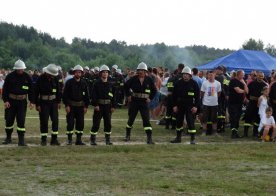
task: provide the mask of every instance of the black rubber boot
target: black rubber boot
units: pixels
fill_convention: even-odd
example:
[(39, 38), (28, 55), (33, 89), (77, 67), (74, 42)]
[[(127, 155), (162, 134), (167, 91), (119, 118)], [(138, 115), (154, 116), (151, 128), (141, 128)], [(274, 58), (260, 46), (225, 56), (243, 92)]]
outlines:
[(130, 141), (131, 129), (132, 128), (126, 128), (126, 135), (124, 141), (126, 142)]
[(208, 122), (210, 123), (207, 123), (207, 126), (206, 135), (212, 135), (213, 130), (212, 129), (212, 122)]
[(41, 146), (46, 146), (47, 144), (47, 136), (41, 136)]
[(77, 136), (76, 140), (75, 145), (85, 145), (85, 143), (83, 143), (81, 137), (83, 136), (81, 134), (77, 134)]
[(222, 122), (221, 118), (218, 118), (217, 123), (217, 132), (220, 133), (222, 132)]
[(105, 134), (106, 144), (107, 145), (113, 145), (113, 144), (110, 139), (110, 134)]
[(172, 125), (171, 129), (174, 130), (176, 129), (176, 120), (174, 119), (171, 120), (171, 125)]
[(6, 145), (7, 144), (11, 144), (12, 142), (12, 137), (11, 139), (12, 131), (13, 130), (6, 130), (6, 136), (5, 140), (1, 143)]
[(165, 129), (169, 129), (170, 123), (171, 123), (171, 119), (170, 118), (166, 118), (165, 124), (166, 122), (165, 126)]
[(190, 145), (191, 143), (192, 145), (196, 144), (195, 139), (195, 133), (191, 133)]
[(232, 129), (232, 133), (231, 138), (234, 139), (241, 138), (241, 136), (239, 136), (238, 131), (237, 129), (233, 128)]
[(67, 134), (68, 140), (67, 141), (67, 145), (72, 145), (72, 134)]
[(249, 126), (244, 126), (244, 133), (243, 137), (248, 137), (248, 134)]
[(92, 135), (91, 133), (90, 140), (90, 145), (95, 145), (93, 146), (97, 145), (96, 140), (96, 135)]
[(152, 131), (151, 130), (147, 130), (146, 132), (147, 136), (147, 144), (155, 144), (152, 140)]
[(18, 132), (18, 146), (27, 146), (26, 142), (25, 144), (24, 136), (24, 132)]
[(57, 146), (61, 145), (60, 144), (57, 138), (57, 135), (56, 134), (52, 134), (51, 136), (51, 140), (50, 145)]
[(221, 133), (224, 133), (225, 131), (225, 119), (223, 119), (221, 123), (222, 123), (221, 126), (221, 131), (220, 129)]
[(253, 137), (257, 139), (258, 137), (258, 126), (254, 125), (253, 130)]
[(176, 137), (175, 139), (170, 142), (171, 143), (181, 143), (182, 131), (176, 131), (177, 136)]

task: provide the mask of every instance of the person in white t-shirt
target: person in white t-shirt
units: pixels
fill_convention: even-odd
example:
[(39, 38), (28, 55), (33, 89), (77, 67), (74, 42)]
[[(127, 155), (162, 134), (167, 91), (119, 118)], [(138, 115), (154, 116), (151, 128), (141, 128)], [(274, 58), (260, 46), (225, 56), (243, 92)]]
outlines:
[(213, 131), (217, 134), (217, 122), (218, 102), (218, 97), (220, 96), (221, 90), (221, 83), (216, 80), (215, 79), (215, 74), (211, 71), (209, 71), (207, 76), (209, 80), (204, 81), (201, 87), (201, 97), (203, 97), (203, 115), (202, 119), (203, 125), (203, 134), (206, 134), (207, 124), (207, 122), (212, 122), (212, 127)]
[(263, 143), (266, 139), (270, 129), (272, 129), (272, 141), (275, 142), (276, 133), (276, 129), (274, 117), (272, 115), (272, 108), (270, 107), (269, 106), (266, 110), (266, 116), (264, 116), (261, 120), (258, 131), (261, 132), (261, 130), (263, 130), (262, 141)]

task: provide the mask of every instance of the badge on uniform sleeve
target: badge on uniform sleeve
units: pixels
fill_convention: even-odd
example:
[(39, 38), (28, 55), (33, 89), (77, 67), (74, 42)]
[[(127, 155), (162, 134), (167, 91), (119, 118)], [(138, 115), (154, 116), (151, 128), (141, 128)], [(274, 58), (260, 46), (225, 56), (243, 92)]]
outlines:
[(83, 92), (83, 95), (85, 95), (85, 92)]
[(113, 94), (110, 92), (107, 94), (111, 97), (113, 97)]
[(22, 89), (27, 90), (30, 88), (27, 86), (22, 86)]
[(52, 89), (52, 92), (55, 93), (58, 91), (56, 89)]
[(145, 89), (145, 90), (146, 93), (150, 93), (151, 92), (150, 89)]

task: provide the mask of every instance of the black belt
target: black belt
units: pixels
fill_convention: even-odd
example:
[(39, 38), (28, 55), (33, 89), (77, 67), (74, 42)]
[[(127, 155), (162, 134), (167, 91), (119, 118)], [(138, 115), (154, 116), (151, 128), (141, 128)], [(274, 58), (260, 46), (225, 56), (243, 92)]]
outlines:
[(145, 99), (149, 98), (149, 94), (141, 93), (133, 93), (132, 96), (136, 98), (145, 98)]
[(70, 106), (74, 106), (79, 107), (84, 106), (84, 102), (82, 101), (75, 101), (69, 100), (68, 102)]
[(98, 99), (97, 103), (100, 104), (104, 105), (111, 104), (111, 100), (109, 99)]
[(40, 98), (42, 100), (54, 100), (56, 97), (56, 95), (41, 95)]
[(27, 98), (27, 94), (21, 95), (17, 95), (10, 93), (9, 96), (9, 98), (16, 100), (25, 100)]

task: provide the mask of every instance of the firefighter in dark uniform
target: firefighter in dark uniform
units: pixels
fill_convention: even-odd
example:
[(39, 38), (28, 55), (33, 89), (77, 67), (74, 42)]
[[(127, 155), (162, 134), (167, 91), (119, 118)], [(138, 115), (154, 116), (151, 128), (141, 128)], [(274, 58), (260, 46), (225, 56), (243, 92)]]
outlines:
[(117, 68), (118, 70), (118, 65), (114, 64), (113, 66), (112, 64), (111, 72), (110, 76), (111, 74), (111, 77), (114, 77), (116, 74)]
[[(99, 79), (99, 67), (96, 67), (91, 70), (93, 70), (91, 74), (91, 87), (89, 89), (91, 93), (93, 90), (94, 83)], [(91, 94), (90, 97), (91, 99)]]
[(9, 144), (13, 141), (11, 137), (13, 130), (15, 118), (16, 118), (17, 124), (18, 142), (18, 146), (26, 146), (24, 139), (25, 129), (25, 121), (27, 105), (27, 96), (30, 102), (30, 109), (32, 109), (34, 105), (34, 92), (31, 77), (23, 70), (27, 68), (26, 67), (24, 62), (20, 60), (15, 62), (14, 67), (13, 66), (14, 71), (7, 75), (5, 82), (3, 86), (3, 93), (2, 98), (4, 102), (6, 127), (5, 128), (6, 134), (6, 138), (3, 142), (3, 144)]
[(129, 141), (132, 127), (133, 124), (137, 115), (138, 111), (140, 111), (142, 117), (144, 130), (146, 132), (147, 136), (147, 144), (155, 144), (152, 140), (152, 127), (150, 123), (150, 120), (148, 104), (154, 97), (157, 91), (153, 81), (150, 77), (146, 75), (147, 71), (147, 65), (142, 62), (138, 65), (137, 70), (137, 75), (134, 76), (128, 80), (125, 84), (125, 90), (126, 96), (128, 100), (128, 116), (129, 116), (126, 128), (126, 134), (125, 141)]
[(225, 122), (226, 104), (226, 96), (225, 89), (227, 84), (226, 79), (225, 75), (224, 77), (223, 69), (225, 69), (221, 66), (218, 66), (216, 69), (216, 73), (215, 80), (219, 81), (221, 85), (221, 92), (219, 97), (218, 98), (218, 106), (217, 123), (217, 132), (225, 132)]
[(83, 70), (82, 66), (78, 65), (76, 65), (73, 69), (74, 77), (70, 79), (66, 82), (63, 94), (63, 103), (65, 104), (66, 110), (67, 116), (66, 114), (67, 126), (67, 132), (68, 140), (67, 145), (72, 145), (72, 138), (74, 127), (75, 124), (75, 128), (76, 140), (75, 144), (78, 145), (85, 145), (85, 143), (83, 143), (81, 138), (83, 133), (84, 125), (84, 115), (87, 111), (87, 109), (89, 105), (89, 101), (88, 90), (86, 82), (84, 82), (82, 78)]
[(124, 96), (124, 78), (121, 72), (121, 70), (120, 68), (119, 70), (117, 65), (113, 65), (111, 71), (111, 76), (110, 74), (111, 79), (112, 80), (110, 80), (113, 86), (114, 86), (115, 92), (114, 96), (116, 101), (116, 108), (120, 108), (123, 104)]
[(248, 91), (247, 98), (249, 101), (248, 105), (246, 109), (245, 115), (244, 130), (244, 137), (248, 137), (248, 131), (250, 126), (252, 126), (251, 124), (254, 123), (253, 125), (253, 137), (258, 137), (258, 130), (260, 119), (258, 112), (258, 99), (262, 94), (262, 90), (266, 85), (267, 87), (267, 83), (264, 82), (264, 76), (263, 72), (258, 72), (257, 75), (257, 79), (252, 82), (248, 85)]
[(61, 96), (61, 92), (58, 75), (58, 67), (54, 64), (49, 64), (48, 66), (43, 68), (43, 73), (38, 79), (35, 86), (35, 91), (36, 109), (39, 113), (40, 122), (41, 142), (42, 147), (47, 145), (48, 125), (49, 115), (52, 122), (51, 145), (60, 145), (57, 138), (58, 134), (58, 109), (60, 109)]
[(116, 80), (115, 84), (116, 88), (115, 89), (115, 95), (116, 105), (119, 109), (120, 108), (123, 106), (124, 96), (124, 78), (122, 74), (121, 69), (117, 69), (115, 75), (115, 82)]
[(174, 105), (173, 110), (176, 114), (177, 112), (176, 129), (176, 133), (177, 135), (175, 139), (170, 142), (173, 143), (181, 143), (181, 138), (183, 130), (183, 124), (184, 116), (186, 116), (186, 118), (188, 129), (188, 133), (191, 135), (190, 144), (195, 144), (195, 136), (196, 132), (195, 125), (195, 115), (200, 107), (200, 90), (198, 85), (197, 82), (192, 79), (192, 74), (191, 70), (188, 66), (184, 66), (186, 67), (182, 70), (183, 75), (183, 79), (178, 81), (175, 85), (174, 87), (172, 97), (173, 95), (173, 103)]
[[(111, 73), (109, 75), (109, 81), (114, 88), (115, 90), (114, 97), (116, 98), (115, 100), (118, 101), (118, 99), (115, 97), (117, 96), (117, 92), (119, 88), (119, 82), (118, 84), (119, 79), (117, 74), (116, 73), (116, 72), (118, 68), (118, 66), (117, 65), (113, 65), (111, 68)], [(115, 103), (116, 107), (118, 106), (116, 102), (116, 105)]]
[(168, 89), (167, 104), (166, 116), (165, 117), (166, 123), (165, 128), (168, 130), (171, 124), (171, 129), (173, 129), (173, 131), (176, 127), (176, 113), (173, 112), (173, 99), (172, 94), (174, 87), (175, 83), (180, 79), (175, 75), (177, 74), (176, 72), (172, 74), (168, 80), (167, 85), (166, 85)]
[(111, 116), (113, 112), (115, 107), (115, 103), (114, 94), (115, 90), (111, 83), (109, 79), (109, 75), (110, 71), (108, 67), (109, 66), (103, 65), (100, 68), (100, 79), (95, 82), (94, 87), (92, 93), (92, 104), (94, 107), (93, 121), (93, 125), (91, 131), (90, 145), (97, 145), (96, 142), (96, 136), (98, 132), (100, 125), (101, 120), (103, 117), (104, 121), (104, 129), (105, 135), (106, 145), (112, 145), (112, 143), (110, 139), (111, 133)]
[(228, 104), (229, 104), (228, 108), (229, 114), (230, 126), (232, 134), (231, 137), (232, 139), (239, 138), (241, 137), (238, 133), (239, 124), (242, 111), (242, 106), (244, 102), (246, 92), (247, 94), (248, 92), (248, 88), (243, 78), (244, 76), (244, 71), (242, 70), (238, 70), (237, 73), (236, 77), (230, 80), (229, 87), (229, 95)]
[(167, 101), (167, 109), (165, 118), (166, 122), (165, 128), (168, 129), (169, 129), (169, 125), (171, 124), (171, 129), (174, 130), (176, 129), (176, 113), (173, 112), (173, 103), (172, 94), (175, 83), (179, 80), (182, 79), (182, 71), (185, 66), (184, 64), (180, 63), (179, 65), (178, 63), (178, 68), (177, 68), (169, 79), (167, 83), (168, 92)]
[(225, 132), (225, 125), (228, 119), (229, 122), (228, 104), (229, 94), (229, 85), (231, 77), (230, 76), (227, 72), (227, 70), (225, 66), (221, 66), (223, 67), (224, 78), (225, 76), (223, 83), (223, 89), (225, 96), (225, 110), (224, 112), (225, 116), (223, 117), (224, 123), (224, 125), (222, 129), (221, 128), (221, 132)]
[(57, 66), (58, 70), (58, 75), (55, 77), (59, 80), (58, 81), (60, 92), (62, 92), (64, 87), (64, 79), (62, 70), (61, 66)]
[(91, 73), (90, 75), (90, 70), (88, 66), (85, 66), (84, 69), (83, 79), (86, 83), (88, 88), (88, 93), (90, 99), (91, 97), (91, 93), (93, 89), (93, 79)]
[(276, 72), (272, 75), (271, 79), (270, 90), (269, 95), (269, 99), (271, 106), (273, 110), (273, 116), (276, 121)]

